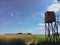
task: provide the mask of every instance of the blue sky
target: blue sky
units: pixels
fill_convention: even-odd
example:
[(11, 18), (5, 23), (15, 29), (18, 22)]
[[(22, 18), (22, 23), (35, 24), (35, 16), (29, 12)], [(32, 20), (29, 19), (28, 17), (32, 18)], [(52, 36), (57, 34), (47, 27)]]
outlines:
[[(49, 9), (51, 9), (48, 7), (56, 3), (60, 3), (55, 0), (0, 0), (0, 34), (11, 33), (20, 33), (18, 32), (26, 33), (31, 32), (29, 33), (38, 34), (44, 34), (44, 26), (41, 25), (42, 24), (44, 24), (44, 14), (43, 16), (44, 12), (45, 12)], [(60, 4), (58, 4), (56, 5), (60, 5)], [(59, 7), (60, 7), (60, 6), (57, 6)], [(40, 26), (39, 25), (40, 23)]]

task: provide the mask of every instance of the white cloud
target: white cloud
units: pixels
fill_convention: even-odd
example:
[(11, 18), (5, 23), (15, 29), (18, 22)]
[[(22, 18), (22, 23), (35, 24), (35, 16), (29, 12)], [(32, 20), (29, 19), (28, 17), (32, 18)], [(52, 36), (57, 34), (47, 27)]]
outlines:
[[(40, 27), (45, 27), (45, 24), (46, 23), (41, 23), (37, 25)], [(47, 27), (49, 25), (47, 24), (46, 24)]]
[(57, 2), (57, 0), (54, 0), (54, 2)]
[(36, 17), (34, 16), (36, 15), (32, 15), (32, 18)]
[(41, 13), (41, 15), (44, 19), (45, 16), (44, 13)]
[(45, 33), (44, 30), (46, 28), (42, 27), (36, 27), (38, 28), (26, 29), (28, 30), (24, 33), (28, 33), (37, 34), (44, 34)]
[(19, 23), (22, 24), (22, 22)]
[(14, 16), (14, 15), (11, 11), (10, 16)]
[(39, 25), (38, 23), (38, 26), (43, 27), (46, 25), (44, 23), (40, 23)]
[(38, 29), (35, 29), (27, 30), (26, 33), (38, 34), (45, 34), (41, 32), (43, 32), (43, 30), (36, 28)]
[(56, 4), (53, 4), (48, 7), (48, 11), (52, 11), (56, 12), (59, 11), (60, 7), (60, 4), (58, 3), (54, 3)]
[(34, 31), (32, 30), (27, 30), (27, 33), (32, 33)]

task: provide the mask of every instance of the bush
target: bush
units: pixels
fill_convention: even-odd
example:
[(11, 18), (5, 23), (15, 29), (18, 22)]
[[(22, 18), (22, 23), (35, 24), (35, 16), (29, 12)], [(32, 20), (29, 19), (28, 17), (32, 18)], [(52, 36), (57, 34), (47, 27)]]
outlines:
[(19, 34), (24, 34), (22, 33), (16, 33)]
[(27, 33), (29, 35), (33, 35), (31, 33)]

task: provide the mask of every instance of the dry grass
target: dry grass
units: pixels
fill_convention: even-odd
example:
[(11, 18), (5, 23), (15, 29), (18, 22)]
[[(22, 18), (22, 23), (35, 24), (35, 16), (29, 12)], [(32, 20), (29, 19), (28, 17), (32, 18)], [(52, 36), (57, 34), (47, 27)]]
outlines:
[(6, 35), (0, 35), (0, 39), (12, 39), (17, 38), (15, 39), (20, 38), (35, 38), (31, 35), (23, 34), (10, 34)]
[(0, 35), (0, 40), (7, 40), (16, 39), (20, 39), (20, 38), (25, 40), (25, 43), (28, 44), (32, 43), (35, 39), (36, 38), (32, 35), (24, 34), (8, 34), (6, 35)]

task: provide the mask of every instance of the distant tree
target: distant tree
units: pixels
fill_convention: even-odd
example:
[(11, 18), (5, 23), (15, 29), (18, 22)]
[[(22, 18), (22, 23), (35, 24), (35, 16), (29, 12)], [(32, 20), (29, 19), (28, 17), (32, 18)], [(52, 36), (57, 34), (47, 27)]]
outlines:
[(29, 35), (33, 35), (31, 33), (27, 33)]
[(16, 33), (19, 34), (24, 34), (22, 33)]

